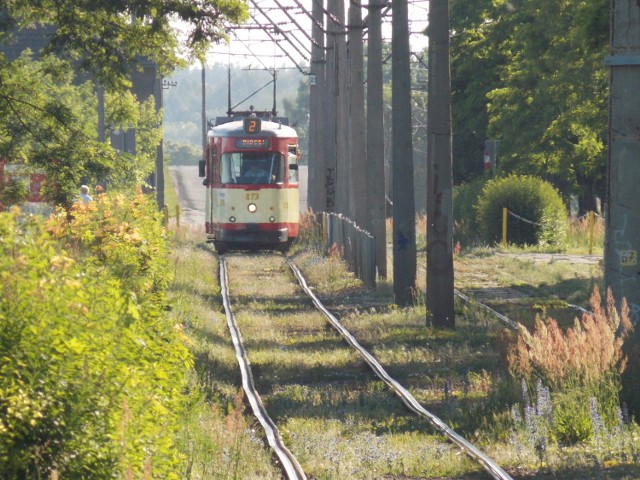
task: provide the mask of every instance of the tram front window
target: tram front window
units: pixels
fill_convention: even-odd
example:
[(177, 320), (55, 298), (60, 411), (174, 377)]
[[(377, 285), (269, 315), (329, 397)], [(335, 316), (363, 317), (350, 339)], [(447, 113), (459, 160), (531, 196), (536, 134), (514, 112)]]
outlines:
[(226, 184), (269, 184), (282, 183), (284, 180), (284, 156), (278, 153), (268, 152), (237, 152), (223, 154), (221, 158), (221, 183)]

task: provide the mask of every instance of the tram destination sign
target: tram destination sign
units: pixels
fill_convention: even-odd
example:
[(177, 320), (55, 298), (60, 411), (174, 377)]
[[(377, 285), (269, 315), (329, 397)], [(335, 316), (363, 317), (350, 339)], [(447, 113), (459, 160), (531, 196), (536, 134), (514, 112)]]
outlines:
[(235, 144), (236, 148), (241, 149), (262, 149), (270, 147), (270, 143), (269, 138), (263, 138), (253, 137), (251, 138), (240, 138), (236, 139)]

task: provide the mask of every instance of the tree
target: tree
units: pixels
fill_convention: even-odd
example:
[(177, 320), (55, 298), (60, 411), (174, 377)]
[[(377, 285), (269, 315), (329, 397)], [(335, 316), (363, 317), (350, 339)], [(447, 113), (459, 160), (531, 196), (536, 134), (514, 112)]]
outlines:
[[(16, 0), (5, 4), (2, 26), (8, 31), (14, 27), (26, 28), (36, 25), (55, 25), (56, 29), (50, 40), (47, 51), (79, 62), (81, 67), (91, 72), (101, 83), (111, 85), (118, 84), (126, 78), (131, 66), (141, 57), (147, 57), (157, 64), (161, 74), (165, 75), (178, 65), (184, 64), (183, 54), (192, 59), (201, 56), (212, 42), (219, 42), (226, 37), (225, 29), (230, 22), (236, 23), (249, 18), (246, 3), (236, 0), (205, 0), (195, 3), (188, 0), (125, 0), (117, 2), (110, 0), (94, 0), (90, 2), (78, 2), (74, 0)], [(186, 46), (186, 52), (179, 47), (182, 41)]]
[(536, 174), (554, 183), (565, 195), (579, 193), (588, 206), (593, 203), (594, 194), (602, 195), (604, 177), (607, 73), (603, 65), (608, 37), (608, 2), (604, 0), (585, 2), (570, 0), (559, 2), (553, 0), (496, 2), (482, 1), (472, 3), (452, 0), (452, 79), (454, 131), (454, 169), (457, 183), (481, 174), (482, 141), (489, 138), (500, 140), (498, 167), (500, 171)]
[(493, 7), (494, 2), (490, 0), (479, 0), (474, 2), (451, 0), (450, 4), (451, 32), (451, 97), (453, 117), (453, 178), (456, 185), (483, 175), (482, 159), (483, 143), (487, 136), (487, 128), (489, 119), (487, 109), (487, 94), (500, 83), (499, 70), (506, 62), (505, 55), (500, 48), (508, 31), (497, 19), (499, 10)]
[[(188, 50), (193, 57), (199, 55), (210, 42), (224, 38), (223, 28), (228, 21), (241, 21), (247, 14), (245, 4), (234, 0), (224, 2), (206, 0), (196, 5), (189, 2), (152, 0), (116, 2), (105, 0), (81, 3), (70, 0), (33, 2), (29, 0), (16, 0), (5, 5), (0, 23), (0, 42), (7, 41), (14, 29), (48, 25), (55, 25), (49, 42), (35, 62), (26, 51), (20, 59), (10, 62), (0, 53), (0, 157), (28, 165), (47, 174), (49, 182), (45, 192), (54, 203), (69, 205), (80, 180), (140, 180), (150, 171), (149, 160), (159, 143), (161, 120), (151, 103), (135, 105), (131, 96), (121, 96), (129, 84), (127, 75), (144, 56), (155, 61), (161, 75), (186, 61), (179, 58), (178, 40), (179, 32), (171, 27), (169, 20), (174, 18), (183, 21)], [(111, 128), (137, 128), (137, 152), (135, 156), (120, 155), (97, 138), (96, 100), (93, 93), (96, 86), (74, 76), (78, 68), (89, 73), (100, 84), (106, 87), (112, 113)]]
[(295, 129), (298, 135), (298, 140), (302, 154), (302, 163), (306, 163), (309, 143), (309, 87), (308, 80), (305, 79), (299, 82), (296, 98), (284, 98), (282, 102), (285, 115), (288, 116), (290, 125)]
[(26, 164), (46, 173), (49, 181), (45, 188), (45, 195), (56, 203), (68, 204), (76, 193), (77, 185), (91, 172), (93, 178), (104, 176), (111, 170), (127, 171), (128, 164), (104, 144), (95, 141), (96, 123), (96, 111), (91, 84), (75, 85), (71, 83), (73, 76), (66, 63), (49, 56), (38, 62), (32, 61), (26, 52), (20, 59), (10, 63), (0, 56), (0, 157), (9, 159), (13, 162)]

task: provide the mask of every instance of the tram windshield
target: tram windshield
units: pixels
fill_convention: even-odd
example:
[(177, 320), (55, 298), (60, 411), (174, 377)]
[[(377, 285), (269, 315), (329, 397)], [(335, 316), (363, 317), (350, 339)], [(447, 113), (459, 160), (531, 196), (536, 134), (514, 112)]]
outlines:
[(221, 156), (221, 184), (270, 184), (283, 183), (284, 179), (285, 165), (284, 156), (279, 153), (269, 152), (236, 152), (232, 153), (226, 153)]

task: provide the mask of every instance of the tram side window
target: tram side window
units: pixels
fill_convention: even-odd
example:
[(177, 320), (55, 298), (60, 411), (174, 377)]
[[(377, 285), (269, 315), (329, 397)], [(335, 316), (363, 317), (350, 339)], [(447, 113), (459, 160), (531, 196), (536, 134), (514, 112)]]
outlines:
[(287, 163), (289, 167), (289, 183), (298, 183), (298, 168), (291, 168), (291, 164), (292, 165), (298, 166), (298, 155), (295, 153), (289, 152), (289, 159)]
[(284, 156), (278, 153), (274, 153), (271, 157), (270, 162), (270, 183), (284, 183), (284, 175), (285, 169), (284, 160)]

